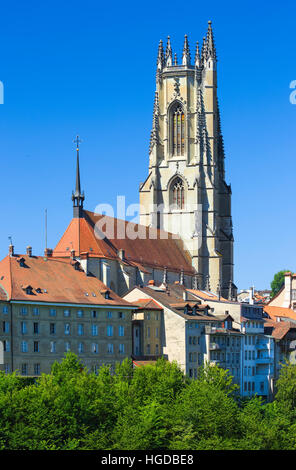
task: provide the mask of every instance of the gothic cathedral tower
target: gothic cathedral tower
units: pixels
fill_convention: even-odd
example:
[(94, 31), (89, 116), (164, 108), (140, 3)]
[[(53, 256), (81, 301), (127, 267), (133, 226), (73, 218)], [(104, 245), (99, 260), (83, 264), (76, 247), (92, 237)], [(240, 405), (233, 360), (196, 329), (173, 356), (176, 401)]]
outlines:
[(169, 36), (164, 53), (162, 40), (159, 45), (157, 61), (156, 87), (149, 155), (149, 175), (145, 182), (140, 185), (140, 224), (157, 227), (180, 236), (192, 258), (192, 264), (198, 274), (196, 287), (213, 291), (229, 298), (233, 298), (233, 241), (231, 211), (231, 188), (225, 182), (223, 137), (221, 133), (219, 108), (217, 97), (217, 62), (211, 22), (209, 22), (207, 36), (203, 41), (201, 53), (197, 42), (194, 62), (192, 65), (187, 36), (185, 38), (181, 63), (177, 63), (177, 56), (173, 55)]

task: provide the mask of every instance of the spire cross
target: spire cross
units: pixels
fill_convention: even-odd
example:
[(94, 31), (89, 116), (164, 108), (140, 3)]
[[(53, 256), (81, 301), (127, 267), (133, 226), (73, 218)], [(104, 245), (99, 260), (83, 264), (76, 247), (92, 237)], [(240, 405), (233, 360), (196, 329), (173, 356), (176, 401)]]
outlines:
[(83, 142), (82, 141), (81, 139), (80, 141), (78, 134), (76, 138), (76, 139), (73, 140), (74, 143), (76, 143), (76, 149), (78, 152), (79, 148), (79, 143)]

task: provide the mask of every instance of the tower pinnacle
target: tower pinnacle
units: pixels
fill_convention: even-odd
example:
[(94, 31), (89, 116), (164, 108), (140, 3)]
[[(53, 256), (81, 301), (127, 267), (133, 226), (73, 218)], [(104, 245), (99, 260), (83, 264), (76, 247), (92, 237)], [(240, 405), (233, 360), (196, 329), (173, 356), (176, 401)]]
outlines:
[(168, 36), (167, 39), (167, 43), (165, 56), (166, 66), (172, 66), (172, 50), (170, 40), (170, 36)]
[(189, 47), (187, 35), (185, 35), (184, 42), (183, 52), (182, 61), (182, 65), (190, 66), (190, 61), (191, 60)]
[(215, 47), (213, 34), (212, 27), (212, 22), (210, 21), (208, 21), (208, 29), (207, 33), (206, 44), (207, 58), (210, 57), (214, 59), (215, 61), (216, 57), (216, 51)]

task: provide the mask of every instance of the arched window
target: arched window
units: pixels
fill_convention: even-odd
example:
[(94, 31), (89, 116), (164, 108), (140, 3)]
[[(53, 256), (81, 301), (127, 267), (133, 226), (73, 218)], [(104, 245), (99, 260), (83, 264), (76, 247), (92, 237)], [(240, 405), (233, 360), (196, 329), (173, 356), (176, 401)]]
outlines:
[(172, 110), (171, 127), (172, 149), (172, 156), (180, 156), (184, 155), (185, 143), (185, 119), (183, 110), (181, 105), (177, 104)]
[(184, 195), (184, 184), (181, 178), (177, 177), (173, 182), (171, 188), (171, 202), (173, 206), (174, 209), (183, 209), (185, 200)]

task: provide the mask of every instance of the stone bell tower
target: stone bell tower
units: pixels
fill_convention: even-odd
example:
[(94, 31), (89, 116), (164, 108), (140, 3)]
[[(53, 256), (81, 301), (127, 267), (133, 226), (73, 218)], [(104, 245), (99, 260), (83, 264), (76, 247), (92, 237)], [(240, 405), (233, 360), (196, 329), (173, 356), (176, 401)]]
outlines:
[(177, 61), (177, 55), (173, 53), (169, 36), (164, 52), (162, 40), (159, 44), (157, 61), (156, 86), (149, 154), (149, 174), (145, 182), (140, 184), (140, 224), (157, 227), (180, 236), (192, 258), (192, 263), (198, 274), (198, 287), (202, 289), (207, 288), (229, 298), (233, 298), (233, 241), (231, 211), (231, 188), (225, 182), (223, 137), (221, 133), (219, 108), (217, 97), (217, 60), (211, 22), (209, 22), (207, 36), (203, 38), (201, 52), (197, 41), (194, 61), (192, 61), (187, 36), (185, 37), (181, 61)]

